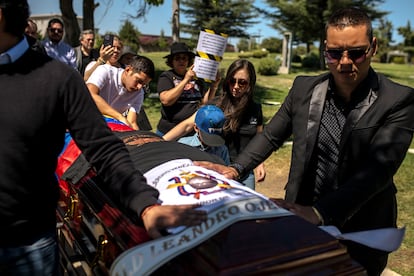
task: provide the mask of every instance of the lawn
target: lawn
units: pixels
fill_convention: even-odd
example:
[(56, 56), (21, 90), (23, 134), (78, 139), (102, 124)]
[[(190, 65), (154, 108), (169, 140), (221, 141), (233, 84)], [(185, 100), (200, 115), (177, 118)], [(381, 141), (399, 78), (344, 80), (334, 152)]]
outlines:
[[(390, 255), (389, 263), (388, 267), (402, 275), (414, 275), (414, 216), (414, 191), (413, 187), (414, 181), (414, 154), (407, 154), (405, 159), (395, 178), (398, 191), (397, 195), (398, 199), (399, 215), (398, 222), (399, 227), (406, 226), (406, 236), (400, 249)], [(299, 66), (293, 66), (291, 74), (271, 76), (257, 76), (257, 87), (256, 89), (257, 99), (263, 103), (263, 109), (265, 121), (271, 118), (279, 106), (268, 103), (280, 102), (284, 99), (294, 79), (298, 75), (317, 75), (322, 71), (315, 71), (311, 72), (302, 70)], [(414, 67), (409, 65), (385, 64), (373, 63), (373, 68), (399, 83), (414, 87)], [(160, 117), (159, 109), (160, 105), (158, 98), (146, 98), (145, 103), (145, 108), (154, 129)], [(144, 54), (154, 61), (157, 71), (157, 76), (163, 71), (168, 69), (163, 58), (168, 53), (165, 52), (161, 53), (150, 53)], [(289, 149), (283, 149), (278, 152), (273, 154), (267, 161), (272, 164), (276, 164), (280, 163), (280, 159), (289, 159)], [(221, 64), (220, 68), (226, 69), (232, 61), (238, 58), (237, 54), (233, 53), (225, 53), (224, 58)], [(272, 174), (272, 170), (277, 170), (276, 166), (267, 166), (268, 174)], [(156, 93), (156, 79), (151, 84), (151, 91)], [(260, 60), (261, 59), (251, 59), (257, 70)], [(414, 149), (414, 141), (410, 146)], [(287, 170), (283, 173), (287, 174)]]

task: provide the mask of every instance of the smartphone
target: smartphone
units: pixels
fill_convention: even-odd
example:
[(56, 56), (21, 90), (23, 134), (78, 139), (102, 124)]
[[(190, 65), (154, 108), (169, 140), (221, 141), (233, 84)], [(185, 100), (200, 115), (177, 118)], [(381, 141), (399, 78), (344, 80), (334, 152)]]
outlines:
[(110, 34), (106, 34), (104, 37), (103, 43), (104, 47), (109, 46), (113, 46), (114, 35)]

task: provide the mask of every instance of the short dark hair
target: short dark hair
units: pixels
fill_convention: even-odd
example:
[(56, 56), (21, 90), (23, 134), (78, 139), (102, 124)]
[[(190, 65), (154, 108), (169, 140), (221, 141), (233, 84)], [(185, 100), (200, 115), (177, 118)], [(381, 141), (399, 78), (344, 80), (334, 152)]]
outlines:
[(373, 35), (372, 23), (369, 17), (363, 10), (353, 7), (347, 8), (340, 9), (334, 12), (330, 17), (325, 27), (325, 35), (329, 27), (335, 27), (339, 29), (342, 29), (349, 26), (356, 26), (367, 25), (367, 35), (370, 41), (372, 41)]
[(138, 73), (142, 72), (146, 74), (149, 78), (154, 79), (155, 75), (155, 68), (154, 64), (152, 60), (144, 56), (143, 56), (138, 55), (133, 57), (129, 65), (133, 68), (133, 71)]
[(53, 19), (49, 20), (48, 24), (48, 28), (49, 28), (53, 25), (51, 24), (59, 23), (64, 29), (64, 26), (63, 21), (58, 18), (51, 18)]
[(4, 31), (15, 36), (20, 37), (24, 34), (25, 29), (27, 25), (27, 21), (30, 15), (29, 7), (26, 0), (0, 0), (0, 7), (5, 20), (5, 27)]

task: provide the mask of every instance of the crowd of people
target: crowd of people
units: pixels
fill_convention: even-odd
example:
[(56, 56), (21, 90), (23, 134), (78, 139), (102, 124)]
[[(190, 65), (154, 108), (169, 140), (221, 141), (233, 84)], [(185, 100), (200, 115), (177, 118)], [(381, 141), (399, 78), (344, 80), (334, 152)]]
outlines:
[[(245, 59), (236, 60), (229, 67), (223, 80), (218, 72), (215, 80), (210, 85), (197, 78), (193, 63), (195, 55), (185, 43), (174, 43), (165, 59), (171, 69), (162, 73), (157, 80), (157, 90), (161, 104), (160, 117), (155, 133), (167, 140), (177, 140), (223, 158), (222, 163), (196, 162), (200, 166), (213, 169), (254, 189), (256, 182), (265, 179), (264, 161), (288, 139), (293, 138), (292, 159), (285, 199), (273, 199), (277, 204), (316, 225), (336, 225), (341, 232), (351, 232), (396, 226), (397, 213), (396, 190), (393, 177), (404, 158), (412, 139), (414, 127), (414, 92), (412, 88), (397, 84), (372, 69), (370, 63), (378, 48), (378, 40), (373, 34), (371, 19), (362, 11), (353, 7), (336, 11), (326, 24), (325, 57), (330, 71), (319, 76), (296, 78), (284, 102), (268, 124), (264, 125), (261, 105), (253, 100), (257, 74), (252, 63)], [(49, 21), (45, 41), (38, 41), (36, 23), (29, 19), (29, 7), (26, 0), (0, 0), (0, 79), (2, 93), (0, 125), (3, 129), (0, 143), (0, 275), (58, 275), (58, 257), (55, 210), (59, 188), (54, 173), (57, 158), (63, 146), (65, 132), (69, 131), (74, 140), (101, 177), (113, 200), (136, 213), (152, 238), (158, 238), (166, 227), (182, 225), (196, 225), (206, 220), (206, 213), (188, 205), (159, 205), (157, 191), (146, 183), (146, 179), (134, 166), (124, 144), (108, 129), (102, 115), (114, 118), (137, 130), (146, 88), (155, 77), (155, 65), (150, 59), (133, 52), (124, 46), (119, 36), (114, 35), (110, 45), (95, 46), (95, 33), (91, 30), (83, 30), (79, 38), (80, 46), (73, 48), (63, 41), (65, 24), (57, 17)], [(379, 275), (387, 263), (388, 253), (351, 242), (345, 242), (351, 256), (365, 268), (369, 275)]]

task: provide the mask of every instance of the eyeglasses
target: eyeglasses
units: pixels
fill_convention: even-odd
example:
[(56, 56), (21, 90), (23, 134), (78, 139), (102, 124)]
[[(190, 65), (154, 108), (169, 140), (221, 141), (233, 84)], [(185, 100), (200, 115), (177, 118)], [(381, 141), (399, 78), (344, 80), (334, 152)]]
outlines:
[(345, 50), (348, 58), (352, 60), (353, 63), (361, 63), (365, 61), (367, 55), (371, 49), (372, 48), (372, 44), (370, 44), (367, 49), (356, 48), (352, 49), (329, 49), (325, 50), (325, 56), (327, 60), (328, 63), (338, 63), (343, 57)]
[(55, 28), (49, 28), (49, 32), (50, 31), (53, 33), (57, 33), (55, 32), (59, 33), (63, 33), (63, 29)]
[(231, 78), (229, 81), (229, 83), (233, 86), (235, 86), (237, 83), (239, 87), (242, 88), (248, 85), (249, 83), (248, 81), (243, 79), (239, 79)]

